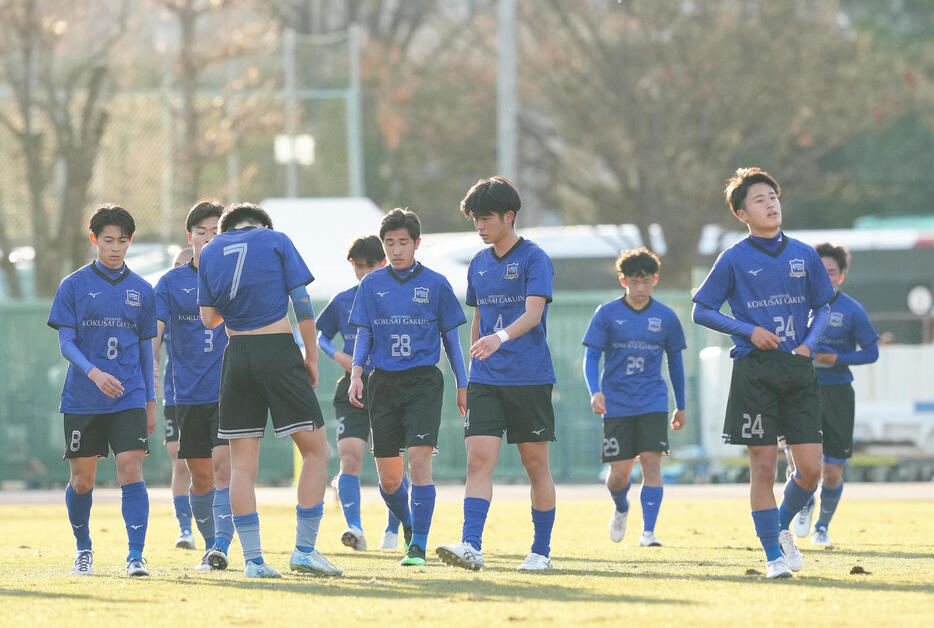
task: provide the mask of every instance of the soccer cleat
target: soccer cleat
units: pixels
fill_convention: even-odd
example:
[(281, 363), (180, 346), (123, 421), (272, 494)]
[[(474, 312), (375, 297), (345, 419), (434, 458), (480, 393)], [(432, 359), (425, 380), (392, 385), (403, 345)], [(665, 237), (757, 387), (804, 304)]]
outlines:
[(400, 565), (405, 566), (426, 566), (426, 559), (425, 550), (418, 546), (410, 543), (405, 557), (400, 561)]
[(133, 577), (142, 576), (149, 576), (150, 572), (145, 565), (145, 559), (135, 558), (127, 560), (126, 569), (127, 576)]
[(195, 549), (195, 541), (194, 536), (191, 530), (182, 530), (175, 542), (175, 547), (181, 549)]
[(213, 569), (209, 561), (210, 550), (206, 551), (198, 565), (196, 565), (195, 570), (200, 571), (209, 571)]
[(554, 564), (550, 558), (533, 552), (528, 555), (517, 569), (517, 571), (529, 571), (552, 570), (554, 569)]
[(780, 557), (767, 563), (767, 578), (771, 579), (780, 578), (790, 578), (793, 576), (792, 571), (784, 557)]
[(792, 534), (789, 530), (781, 530), (779, 534), (779, 543), (783, 554), (788, 566), (793, 571), (799, 571), (802, 567), (802, 557), (798, 549), (795, 544), (794, 538)]
[(610, 538), (612, 542), (617, 543), (621, 542), (624, 537), (627, 523), (628, 511), (621, 512), (615, 509), (609, 525)]
[(93, 575), (93, 552), (90, 550), (79, 550), (76, 554), (71, 574), (76, 575), (81, 575), (86, 576)]
[(410, 527), (403, 526), (404, 546), (404, 553), (408, 554), (409, 547), (412, 539), (413, 533), (412, 528)]
[(399, 536), (397, 532), (385, 531), (382, 540), (380, 548), (382, 550), (392, 550), (397, 549), (398, 545)]
[(244, 576), (248, 578), (281, 578), (281, 574), (275, 569), (265, 563), (260, 564), (252, 561), (247, 561), (244, 571)]
[(663, 545), (655, 536), (653, 531), (643, 531), (640, 537), (639, 541), (639, 545), (645, 547), (659, 547)]
[(793, 519), (793, 526), (794, 534), (800, 538), (807, 537), (810, 530), (812, 517), (813, 515), (815, 502), (813, 494), (807, 503)]
[(216, 570), (225, 570), (229, 565), (229, 560), (226, 554), (216, 546), (207, 551), (206, 558), (211, 569)]
[(828, 547), (831, 545), (828, 534), (827, 529), (823, 528), (815, 528), (810, 539), (811, 545), (816, 545)]
[(366, 539), (362, 530), (356, 527), (350, 527), (341, 534), (341, 542), (346, 546), (358, 551), (367, 551), (367, 544)]
[(291, 570), (297, 572), (323, 576), (340, 576), (344, 572), (340, 568), (332, 564), (325, 556), (315, 549), (310, 552), (305, 552), (295, 549), (291, 556), (289, 565)]
[(484, 564), (482, 552), (476, 549), (468, 543), (461, 543), (438, 546), (436, 549), (436, 553), (441, 560), (445, 563), (452, 566), (461, 567), (468, 570), (477, 571), (483, 568)]

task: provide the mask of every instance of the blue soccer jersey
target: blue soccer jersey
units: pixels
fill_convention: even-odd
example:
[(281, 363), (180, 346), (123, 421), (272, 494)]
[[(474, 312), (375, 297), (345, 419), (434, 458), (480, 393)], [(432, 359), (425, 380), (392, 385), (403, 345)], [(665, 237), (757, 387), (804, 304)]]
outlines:
[[(734, 319), (771, 331), (781, 339), (779, 350), (789, 352), (801, 344), (805, 338), (811, 309), (821, 309), (834, 295), (834, 290), (819, 256), (813, 248), (797, 240), (783, 236), (781, 245), (775, 253), (770, 253), (748, 237), (736, 243), (720, 255), (704, 282), (693, 297), (694, 302), (718, 311), (725, 300), (729, 302)], [(730, 336), (735, 344), (730, 355), (735, 359), (743, 357), (756, 348), (748, 337), (737, 334)]]
[[(316, 320), (316, 327), (329, 341), (339, 334), (343, 340), (342, 352), (353, 356), (357, 328), (349, 322), (349, 317), (359, 286), (355, 286), (335, 295), (318, 316)], [(368, 372), (372, 370), (372, 361), (368, 358), (364, 371)]]
[(94, 262), (74, 272), (62, 281), (55, 295), (48, 323), (52, 328), (69, 327), (76, 329), (76, 346), (95, 367), (119, 380), (124, 388), (123, 394), (114, 399), (105, 396), (84, 373), (69, 363), (59, 409), (64, 413), (83, 414), (111, 413), (134, 408), (146, 408), (146, 394), (140, 362), (140, 343), (156, 336), (155, 297), (151, 285), (138, 275), (126, 268), (116, 279), (112, 279)]
[(601, 389), (606, 399), (606, 417), (621, 417), (668, 411), (668, 390), (661, 372), (663, 354), (679, 352), (686, 348), (685, 338), (679, 319), (672, 309), (652, 299), (645, 308), (636, 311), (621, 298), (598, 307), (584, 336), (583, 344), (598, 349), (604, 353), (604, 369), (601, 379)]
[[(862, 305), (847, 294), (839, 292), (830, 302), (831, 311), (828, 322), (819, 339), (816, 350), (819, 353), (831, 353), (843, 356), (857, 352), (857, 347), (865, 348), (877, 342), (879, 337)], [(853, 381), (853, 376), (844, 358), (838, 356), (838, 363), (831, 367), (817, 369), (819, 384), (826, 385), (844, 384)]]
[(169, 332), (167, 328), (163, 334), (162, 346), (164, 347), (166, 356), (165, 368), (163, 376), (163, 406), (171, 406), (175, 405), (175, 394), (172, 379), (172, 362), (170, 352), (170, 343), (171, 341)]
[(497, 351), (484, 360), (471, 360), (469, 381), (493, 385), (539, 385), (557, 382), (546, 337), (547, 304), (551, 302), (554, 277), (553, 266), (547, 254), (533, 242), (521, 238), (502, 258), (497, 257), (492, 246), (476, 254), (468, 267), (467, 305), (476, 307), (480, 317), (480, 337), (492, 334), (509, 326), (525, 312), (526, 298), (532, 296), (545, 297), (546, 305), (540, 323), (525, 334), (502, 344)]
[(198, 269), (190, 262), (166, 273), (156, 285), (156, 317), (166, 324), (166, 332), (172, 337), (167, 352), (171, 362), (175, 405), (193, 405), (215, 403), (219, 398), (222, 358), (228, 339), (224, 323), (212, 330), (205, 327), (200, 316), (197, 296), (198, 284)]
[(198, 306), (215, 306), (231, 330), (244, 331), (257, 329), (280, 320), (287, 315), (289, 292), (295, 288), (310, 283), (313, 277), (291, 240), (284, 233), (259, 227), (248, 227), (221, 233), (203, 248), (200, 256), (198, 274)]
[(396, 371), (437, 364), (440, 358), (441, 334), (466, 322), (464, 312), (449, 283), (444, 276), (416, 262), (413, 270), (401, 273), (388, 266), (367, 274), (360, 283), (350, 312), (349, 321), (352, 326), (369, 328), (373, 336), (370, 357), (375, 367), (383, 370)]

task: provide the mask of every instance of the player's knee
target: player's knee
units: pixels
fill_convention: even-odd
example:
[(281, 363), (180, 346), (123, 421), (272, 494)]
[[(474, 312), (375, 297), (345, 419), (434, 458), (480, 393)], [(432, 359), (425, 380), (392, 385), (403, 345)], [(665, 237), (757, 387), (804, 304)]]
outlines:
[(486, 452), (471, 451), (467, 457), (467, 472), (472, 476), (483, 474), (492, 474), (496, 464), (497, 459), (495, 455), (491, 455)]
[(82, 475), (72, 475), (70, 479), (70, 485), (75, 492), (79, 494), (87, 494), (93, 487), (93, 477)]
[(550, 470), (547, 458), (539, 457), (528, 457), (523, 460), (523, 464), (529, 478), (533, 480), (542, 479), (546, 477), (550, 477)]
[(362, 471), (362, 458), (358, 456), (345, 454), (341, 456), (340, 463), (340, 470), (342, 474), (356, 475), (359, 476)]

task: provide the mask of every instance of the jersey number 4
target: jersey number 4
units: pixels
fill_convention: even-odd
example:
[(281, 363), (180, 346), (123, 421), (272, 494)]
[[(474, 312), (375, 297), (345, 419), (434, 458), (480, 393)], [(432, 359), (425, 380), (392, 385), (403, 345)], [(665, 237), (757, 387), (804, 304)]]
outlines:
[(764, 437), (764, 429), (762, 425), (762, 418), (761, 414), (757, 414), (754, 418), (748, 413), (744, 413), (743, 416), (744, 423), (743, 424), (741, 433), (743, 438), (750, 439), (755, 436), (761, 439)]
[(787, 339), (796, 340), (796, 335), (793, 316), (789, 314), (787, 321), (779, 316), (773, 317), (773, 321), (777, 324), (774, 333), (783, 341)]

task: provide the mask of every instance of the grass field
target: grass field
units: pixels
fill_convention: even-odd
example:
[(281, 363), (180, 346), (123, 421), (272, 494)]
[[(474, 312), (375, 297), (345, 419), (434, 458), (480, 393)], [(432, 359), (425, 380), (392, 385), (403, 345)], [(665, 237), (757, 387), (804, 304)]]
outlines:
[[(152, 577), (130, 580), (122, 574), (126, 540), (118, 503), (96, 503), (90, 525), (95, 546), (95, 576), (86, 579), (68, 575), (74, 552), (63, 505), (0, 505), (0, 625), (126, 626), (131, 625), (340, 625), (344, 624), (549, 625), (675, 621), (689, 625), (932, 625), (934, 615), (934, 501), (844, 499), (831, 529), (834, 550), (816, 550), (803, 541), (804, 569), (791, 580), (766, 581), (763, 554), (754, 535), (745, 498), (666, 498), (656, 531), (664, 548), (641, 548), (636, 544), (641, 525), (637, 490), (626, 539), (620, 545), (610, 543), (606, 529), (611, 506), (608, 498), (560, 500), (552, 548), (557, 571), (546, 574), (519, 574), (514, 570), (529, 549), (531, 530), (528, 500), (495, 500), (485, 531), (485, 570), (473, 573), (444, 566), (431, 553), (428, 567), (401, 568), (399, 552), (353, 553), (338, 542), (344, 524), (337, 504), (328, 500), (318, 547), (346, 572), (343, 577), (329, 580), (295, 576), (287, 571), (288, 552), (294, 541), (294, 506), (260, 504), (265, 558), (285, 575), (282, 580), (255, 582), (242, 578), (242, 559), (235, 541), (230, 571), (205, 573), (193, 571), (202, 552), (173, 549), (176, 526), (169, 503), (153, 501), (146, 551)], [(460, 503), (450, 498), (437, 504), (429, 545), (460, 540)], [(378, 546), (385, 510), (371, 501), (363, 513), (370, 544)], [(858, 565), (868, 574), (850, 573)]]

